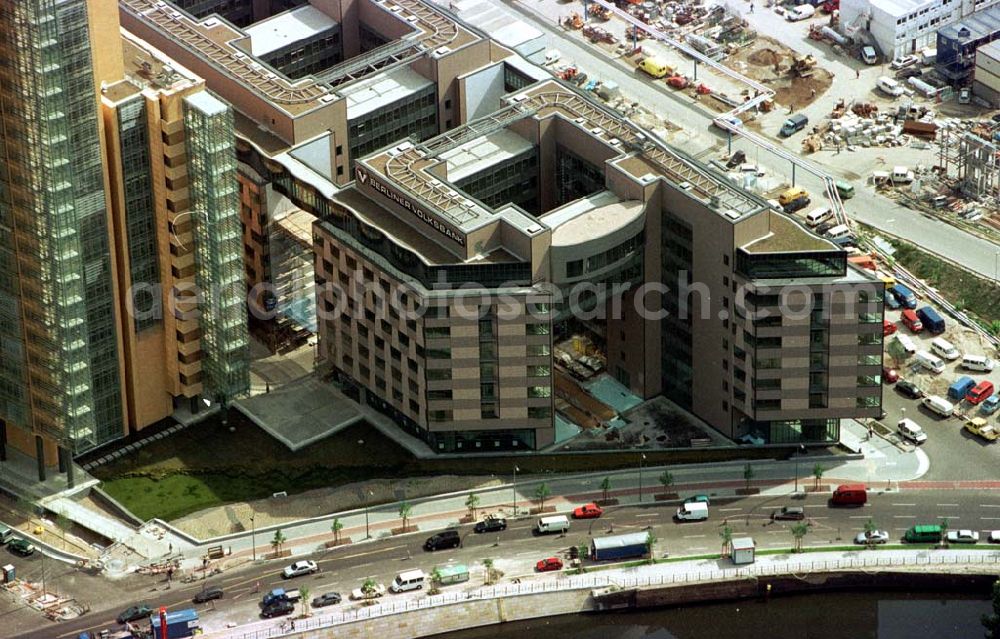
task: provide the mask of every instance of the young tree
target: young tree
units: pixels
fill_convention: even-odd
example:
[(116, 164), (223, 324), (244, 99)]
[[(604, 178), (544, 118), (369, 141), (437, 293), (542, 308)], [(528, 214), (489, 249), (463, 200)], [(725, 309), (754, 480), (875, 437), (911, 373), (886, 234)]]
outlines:
[(646, 541), (647, 552), (649, 556), (649, 563), (655, 563), (654, 547), (657, 541), (657, 538), (651, 530), (647, 532), (647, 536)]
[(743, 473), (743, 477), (745, 481), (745, 487), (747, 492), (749, 492), (751, 482), (754, 476), (754, 472), (750, 464), (748, 462), (745, 466)]
[(271, 545), (273, 550), (276, 554), (281, 552), (282, 546), (287, 540), (283, 533), (282, 533), (281, 529), (277, 529), (271, 541)]
[(659, 481), (663, 487), (665, 495), (671, 492), (671, 488), (674, 483), (674, 478), (671, 472), (666, 470), (661, 473), (659, 477)]
[(984, 614), (980, 620), (986, 631), (985, 635), (986, 639), (1000, 639), (1000, 579), (993, 584), (992, 606), (993, 610), (992, 614)]
[(60, 513), (55, 515), (54, 523), (60, 532), (63, 543), (65, 544), (66, 538), (66, 533), (72, 526), (73, 521), (64, 514)]
[(726, 523), (719, 533), (719, 535), (722, 541), (722, 557), (726, 557), (730, 556), (733, 537), (733, 529)]
[(429, 576), (431, 587), (428, 593), (432, 595), (438, 593), (440, 588), (443, 575), (439, 567), (435, 567), (431, 572)]
[(545, 500), (551, 495), (551, 491), (547, 484), (543, 482), (536, 489), (534, 494), (535, 498), (539, 503), (539, 512), (544, 512), (544, 508)]
[(611, 488), (612, 485), (610, 477), (606, 477), (601, 481), (600, 487), (602, 490), (602, 497), (603, 501), (608, 501)]
[(494, 561), (490, 558), (483, 559), (483, 563), (485, 570), (485, 575), (484, 580), (486, 585), (490, 585), (493, 581), (494, 565)]
[(941, 546), (947, 546), (947, 534), (949, 526), (949, 522), (947, 518), (942, 518), (939, 525), (941, 532)]
[(405, 501), (400, 504), (399, 509), (399, 516), (402, 521), (402, 527), (404, 532), (406, 531), (408, 523), (409, 518), (412, 513), (412, 505)]
[(825, 470), (819, 463), (814, 465), (812, 472), (815, 480), (815, 489), (819, 491), (819, 485), (822, 478), (824, 474)]
[(311, 602), (310, 597), (311, 592), (308, 587), (299, 587), (300, 598), (302, 603), (302, 616), (305, 617), (309, 615)]
[(340, 533), (344, 526), (338, 517), (334, 519), (331, 525), (331, 531), (334, 536), (334, 543), (338, 544), (340, 540)]
[(871, 547), (874, 545), (874, 539), (873, 534), (878, 530), (876, 523), (870, 518), (865, 522), (864, 527), (866, 542), (866, 546)]
[(476, 519), (476, 515), (477, 509), (480, 503), (480, 497), (474, 493), (470, 493), (467, 498), (465, 505), (469, 511), (471, 517), (474, 521)]
[(802, 540), (809, 531), (809, 525), (805, 522), (799, 522), (791, 527), (791, 532), (794, 538), (795, 543), (794, 552), (802, 552)]
[(365, 599), (365, 601), (370, 603), (372, 599), (376, 596), (377, 590), (377, 583), (372, 577), (366, 578), (361, 587), (361, 591)]

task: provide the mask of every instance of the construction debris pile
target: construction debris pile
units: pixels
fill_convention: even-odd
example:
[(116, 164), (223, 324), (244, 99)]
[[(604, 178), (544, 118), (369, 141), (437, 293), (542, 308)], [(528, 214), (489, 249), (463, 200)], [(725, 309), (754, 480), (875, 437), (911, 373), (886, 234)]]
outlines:
[[(700, 3), (665, 1), (667, 2), (632, 2), (628, 0), (616, 0), (617, 6), (639, 20), (676, 39), (684, 41), (707, 57), (720, 60), (730, 53), (754, 40), (757, 35), (741, 17), (730, 13), (721, 5), (706, 6)], [(646, 36), (641, 29), (629, 27), (625, 35), (634, 42), (642, 41)], [(602, 20), (607, 13), (598, 5), (589, 5), (588, 13)]]
[(834, 108), (828, 121), (802, 142), (806, 152), (813, 152), (825, 148), (850, 150), (854, 147), (895, 147), (909, 145), (914, 139), (933, 140), (940, 125), (935, 119), (935, 111), (923, 106), (903, 105), (892, 111), (880, 111), (876, 104), (861, 102), (845, 103), (842, 98)]
[(73, 598), (61, 596), (45, 589), (40, 584), (18, 579), (3, 584), (3, 589), (23, 601), (26, 605), (37, 610), (53, 621), (61, 621), (76, 618), (89, 612), (89, 606), (79, 603)]

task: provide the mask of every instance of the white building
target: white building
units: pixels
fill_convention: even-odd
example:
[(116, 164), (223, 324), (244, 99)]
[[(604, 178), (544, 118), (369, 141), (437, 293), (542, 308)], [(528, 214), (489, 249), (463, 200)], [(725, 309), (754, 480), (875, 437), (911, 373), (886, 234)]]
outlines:
[(842, 30), (847, 35), (859, 40), (859, 31), (867, 30), (887, 60), (918, 52), (922, 47), (935, 47), (937, 30), (974, 12), (997, 4), (1000, 0), (841, 0), (840, 6)]
[(1000, 104), (1000, 40), (981, 45), (976, 52), (973, 91), (976, 95), (995, 105)]

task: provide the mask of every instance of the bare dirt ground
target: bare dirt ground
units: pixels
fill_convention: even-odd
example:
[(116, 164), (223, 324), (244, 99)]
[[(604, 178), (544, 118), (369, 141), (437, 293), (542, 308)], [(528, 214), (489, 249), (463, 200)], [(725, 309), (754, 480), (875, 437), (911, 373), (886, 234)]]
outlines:
[(808, 78), (798, 78), (790, 70), (795, 52), (774, 39), (766, 37), (758, 37), (754, 43), (727, 59), (726, 64), (748, 76), (774, 89), (776, 93), (774, 99), (777, 104), (794, 109), (800, 109), (810, 104), (830, 88), (833, 80), (833, 75), (828, 71), (818, 66), (814, 68), (814, 73)]
[(442, 476), (404, 480), (377, 479), (331, 488), (317, 489), (280, 498), (269, 498), (208, 508), (174, 520), (171, 524), (188, 533), (201, 538), (206, 538), (243, 531), (252, 513), (258, 528), (354, 509), (363, 506), (363, 495), (370, 492), (369, 505), (464, 490), (493, 487), (502, 484), (502, 480), (488, 476), (472, 477)]

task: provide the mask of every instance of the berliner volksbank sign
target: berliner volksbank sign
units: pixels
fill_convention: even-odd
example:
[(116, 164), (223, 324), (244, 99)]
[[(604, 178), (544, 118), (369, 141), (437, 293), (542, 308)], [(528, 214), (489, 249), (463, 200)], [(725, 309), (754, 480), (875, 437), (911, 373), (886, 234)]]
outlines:
[(418, 205), (405, 196), (382, 182), (358, 164), (355, 168), (356, 179), (360, 185), (374, 190), (412, 214), (429, 226), (460, 245), (465, 247), (465, 237), (426, 212)]

